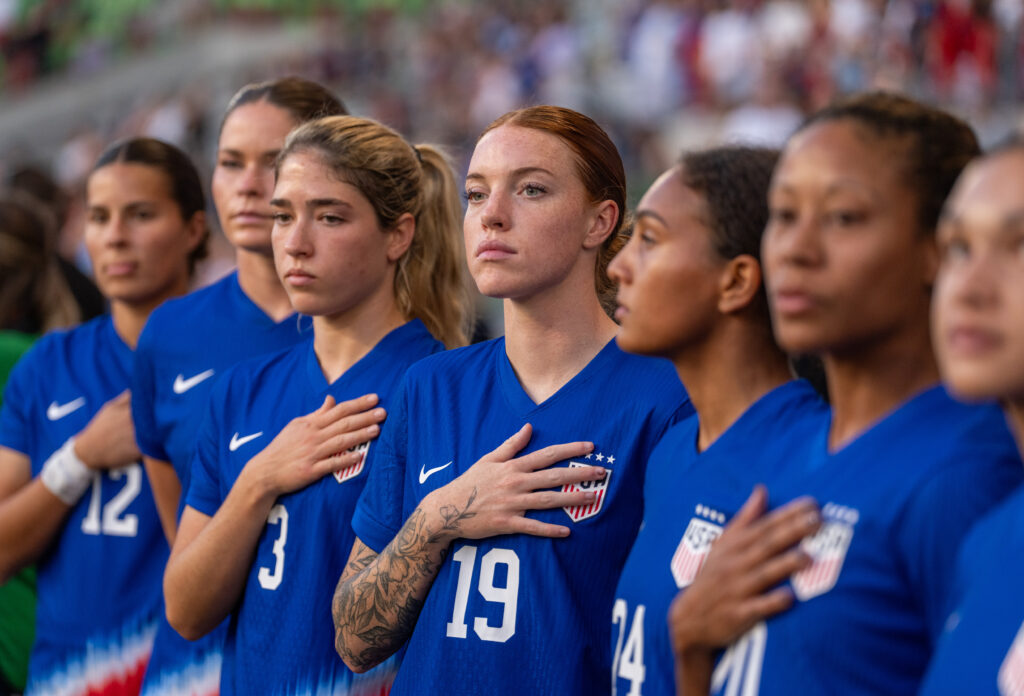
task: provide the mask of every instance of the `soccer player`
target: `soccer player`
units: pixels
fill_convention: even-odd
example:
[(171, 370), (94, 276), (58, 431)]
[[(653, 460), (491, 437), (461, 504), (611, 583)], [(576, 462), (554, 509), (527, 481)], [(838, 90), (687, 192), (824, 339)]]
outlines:
[[(820, 505), (820, 512), (793, 516), (780, 526), (767, 528), (763, 488), (736, 514), (709, 552), (701, 572), (673, 604), (670, 616), (683, 693), (736, 693), (907, 694), (916, 691), (946, 616), (957, 547), (970, 526), (1018, 484), (1024, 474), (1001, 413), (993, 406), (966, 406), (953, 401), (939, 384), (929, 334), (929, 306), (937, 259), (934, 231), (943, 202), (962, 168), (979, 150), (970, 127), (950, 115), (899, 96), (875, 93), (857, 96), (816, 113), (787, 144), (772, 179), (762, 254), (775, 337), (785, 351), (821, 355), (828, 381), (832, 413), (802, 448), (794, 447), (784, 472), (764, 479), (775, 503), (810, 494)], [(715, 666), (715, 649), (728, 646)]]
[[(957, 397), (969, 400), (1000, 399), (1019, 446), (1024, 451), (1024, 210), (1019, 187), (1024, 174), (1024, 146), (1017, 142), (970, 164), (953, 190), (939, 226), (940, 264), (933, 306), (933, 335), (944, 380)], [(965, 694), (1015, 696), (1024, 692), (1024, 595), (1020, 592), (1024, 574), (1024, 490), (1019, 489), (1001, 507), (978, 523), (962, 544), (953, 607), (920, 692), (922, 696)]]
[(186, 291), (193, 261), (202, 254), (206, 233), (203, 190), (197, 171), (185, 155), (170, 145), (141, 137), (115, 144), (102, 153), (87, 182), (87, 220), (85, 239), (99, 286), (110, 302), (111, 312), (72, 330), (52, 333), (40, 340), (16, 366), (6, 387), (0, 419), (0, 575), (4, 576), (38, 558), (37, 624), (26, 693), (32, 694), (138, 694), (160, 610), (160, 577), (168, 552), (149, 485), (143, 472), (131, 420), (129, 392), (134, 347), (149, 313), (165, 299)]
[[(288, 132), (301, 123), (319, 116), (345, 113), (342, 103), (318, 83), (292, 77), (243, 86), (230, 101), (221, 128), (211, 191), (223, 232), (236, 249), (237, 271), (209, 287), (164, 304), (153, 313), (138, 342), (132, 387), (132, 412), (137, 438), (169, 541), (173, 541), (190, 478), (190, 468), (196, 437), (216, 374), (237, 362), (290, 347), (310, 335), (303, 331), (275, 271), (270, 241), (275, 159)], [(221, 648), (226, 627), (195, 643), (183, 640), (162, 618), (142, 690), (147, 696), (216, 694), (220, 678)]]
[(666, 429), (691, 408), (670, 363), (624, 354), (614, 342), (617, 327), (602, 307), (602, 294), (614, 289), (606, 274), (607, 263), (621, 244), (625, 186), (622, 162), (606, 133), (590, 118), (565, 108), (539, 106), (508, 113), (493, 123), (477, 141), (466, 179), (467, 211), (463, 229), (470, 270), (481, 293), (504, 299), (505, 337), (432, 357), (411, 368), (385, 426), (371, 476), (352, 522), (358, 538), (335, 595), (333, 608), (338, 652), (355, 671), (369, 669), (409, 641), (392, 694), (597, 694), (609, 691), (609, 624), (615, 581), (640, 522), (643, 473), (649, 453)]
[(434, 335), (453, 345), (464, 344), (465, 297), (458, 229), (460, 206), (453, 172), (441, 152), (430, 146), (413, 147), (393, 131), (373, 121), (337, 115), (305, 124), (290, 135), (280, 156), (272, 205), (275, 219), (272, 237), (276, 268), (297, 312), (313, 316), (313, 338), (289, 350), (241, 364), (226, 373), (212, 393), (209, 417), (200, 431), (187, 504), (164, 580), (168, 619), (186, 638), (199, 637), (231, 614), (221, 684), (221, 694), (381, 693), (394, 674), (386, 669), (356, 681), (335, 653), (329, 617), (332, 581), (341, 573), (354, 539), (349, 522), (373, 461), (366, 462), (392, 392), (410, 363), (444, 348)]
[(675, 695), (674, 662), (666, 620), (670, 604), (679, 590), (693, 581), (713, 540), (721, 533), (724, 521), (739, 509), (755, 484), (791, 463), (789, 457), (827, 416), (827, 409), (808, 382), (792, 379), (786, 356), (774, 343), (762, 279), (760, 244), (767, 217), (767, 190), (778, 153), (772, 150), (727, 147), (688, 153), (652, 185), (639, 204), (632, 238), (608, 269), (619, 285), (617, 317), (623, 326), (617, 341), (625, 351), (671, 358), (698, 414), (673, 427), (650, 455), (644, 487), (643, 524), (619, 579), (612, 616), (613, 690), (614, 694)]

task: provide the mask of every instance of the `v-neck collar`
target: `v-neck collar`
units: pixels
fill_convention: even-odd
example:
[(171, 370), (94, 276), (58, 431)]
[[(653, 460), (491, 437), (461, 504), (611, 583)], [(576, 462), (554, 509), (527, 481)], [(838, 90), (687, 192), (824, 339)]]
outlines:
[(337, 391), (339, 386), (348, 378), (362, 373), (375, 371), (378, 365), (388, 361), (406, 340), (413, 337), (423, 325), (419, 319), (413, 319), (390, 331), (361, 358), (344, 372), (333, 382), (328, 384), (315, 353), (313, 336), (306, 343), (306, 371), (307, 383), (313, 395), (320, 395)]
[(566, 398), (595, 376), (614, 368), (611, 364), (621, 352), (614, 338), (607, 343), (596, 356), (565, 384), (545, 400), (537, 403), (525, 392), (507, 356), (505, 341), (503, 337), (496, 340), (495, 355), (500, 387), (511, 410), (520, 418), (524, 418), (531, 413), (545, 408)]
[(908, 424), (920, 418), (920, 411), (948, 399), (947, 393), (941, 384), (936, 384), (917, 393), (883, 416), (854, 438), (835, 451), (829, 450), (829, 437), (833, 413), (831, 410), (829, 416), (825, 421), (823, 431), (817, 444), (818, 451), (824, 453), (826, 460), (854, 453), (866, 443), (870, 443), (880, 437), (885, 437), (886, 433), (897, 433), (913, 429)]
[(755, 429), (766, 420), (772, 418), (779, 408), (788, 403), (801, 399), (807, 399), (809, 404), (815, 394), (812, 386), (800, 379), (793, 379), (768, 391), (756, 400), (708, 447), (702, 451), (698, 451), (697, 442), (700, 433), (699, 420), (695, 421), (695, 426), (690, 444), (697, 457), (702, 457), (710, 452), (729, 448), (733, 440), (747, 438), (751, 430)]
[(293, 312), (277, 323), (246, 294), (240, 283), (237, 270), (230, 275), (230, 290), (240, 311), (245, 312), (254, 323), (274, 327), (278, 327), (288, 322), (295, 323), (299, 315)]

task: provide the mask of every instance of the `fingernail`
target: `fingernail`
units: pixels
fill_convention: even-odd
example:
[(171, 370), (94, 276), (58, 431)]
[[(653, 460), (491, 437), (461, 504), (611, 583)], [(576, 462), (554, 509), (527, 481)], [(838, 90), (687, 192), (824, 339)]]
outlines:
[(374, 434), (378, 433), (380, 429), (378, 425), (375, 424), (370, 426), (369, 431)]
[(595, 475), (600, 477), (605, 475), (606, 471), (603, 467), (594, 467), (595, 471), (594, 470)]
[(385, 410), (382, 408), (378, 408), (373, 411), (373, 415), (376, 417), (383, 417), (385, 414)]
[(807, 526), (813, 526), (818, 524), (821, 520), (820, 515), (817, 511), (813, 511), (806, 515), (805, 520)]

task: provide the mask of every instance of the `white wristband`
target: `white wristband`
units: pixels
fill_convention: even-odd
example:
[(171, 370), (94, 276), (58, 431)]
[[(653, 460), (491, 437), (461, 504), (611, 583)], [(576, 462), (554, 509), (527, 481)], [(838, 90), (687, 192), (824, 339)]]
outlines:
[(93, 472), (79, 459), (74, 450), (74, 438), (69, 438), (61, 447), (50, 456), (44, 464), (39, 477), (43, 485), (52, 493), (66, 504), (70, 506), (74, 506), (88, 488), (93, 479)]

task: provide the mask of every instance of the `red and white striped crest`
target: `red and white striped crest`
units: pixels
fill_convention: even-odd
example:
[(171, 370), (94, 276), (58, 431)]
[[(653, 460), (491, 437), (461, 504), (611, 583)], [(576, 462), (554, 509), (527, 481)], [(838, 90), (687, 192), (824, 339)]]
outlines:
[(813, 561), (811, 565), (792, 576), (792, 587), (797, 598), (803, 602), (832, 590), (838, 580), (845, 557), (853, 536), (853, 526), (846, 521), (827, 521), (813, 537), (805, 538), (801, 543), (801, 548)]
[(347, 450), (350, 452), (357, 451), (360, 455), (356, 462), (338, 471), (333, 474), (338, 483), (342, 483), (358, 476), (362, 471), (364, 467), (370, 443), (368, 441)]
[(724, 527), (694, 516), (690, 521), (678, 546), (671, 560), (670, 566), (673, 577), (679, 589), (686, 587), (693, 582), (696, 576), (706, 559), (712, 544), (722, 533)]
[[(595, 481), (586, 481), (563, 485), (561, 492), (565, 493), (595, 491), (597, 496), (594, 501), (586, 505), (562, 508), (575, 523), (597, 515), (601, 510), (605, 499), (610, 478), (611, 470), (607, 469), (605, 475), (602, 479)], [(589, 464), (570, 460), (569, 467), (574, 468), (589, 466)]]
[(1024, 696), (1024, 625), (1022, 625), (1002, 663), (998, 675), (997, 681), (999, 692), (1002, 696)]

